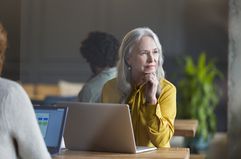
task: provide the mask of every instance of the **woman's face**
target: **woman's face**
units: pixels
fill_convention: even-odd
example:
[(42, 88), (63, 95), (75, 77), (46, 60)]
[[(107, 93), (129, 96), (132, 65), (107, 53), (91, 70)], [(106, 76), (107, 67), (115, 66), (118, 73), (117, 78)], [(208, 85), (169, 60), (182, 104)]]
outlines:
[(155, 73), (157, 69), (158, 65), (158, 61), (160, 54), (160, 52), (157, 47), (154, 41), (151, 37), (147, 36), (144, 36), (136, 43), (131, 52), (129, 57), (127, 59), (128, 64), (131, 66), (132, 70), (132, 76), (137, 76), (133, 78), (139, 78), (144, 75), (150, 73)]

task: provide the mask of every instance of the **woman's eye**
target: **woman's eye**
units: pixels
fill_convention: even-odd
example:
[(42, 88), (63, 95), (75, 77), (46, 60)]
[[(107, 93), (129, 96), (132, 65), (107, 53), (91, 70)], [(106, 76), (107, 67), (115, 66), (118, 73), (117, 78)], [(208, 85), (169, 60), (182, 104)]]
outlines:
[(159, 51), (158, 50), (154, 50), (153, 53), (159, 53)]
[(140, 54), (142, 55), (147, 54), (147, 51), (141, 51)]

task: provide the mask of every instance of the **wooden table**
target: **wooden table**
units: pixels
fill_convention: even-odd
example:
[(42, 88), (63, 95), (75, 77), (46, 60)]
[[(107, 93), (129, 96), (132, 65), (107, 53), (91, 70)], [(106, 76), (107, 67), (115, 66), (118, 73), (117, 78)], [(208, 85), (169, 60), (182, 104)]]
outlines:
[(174, 125), (175, 133), (174, 131), (174, 136), (179, 136), (190, 137), (194, 137), (198, 126), (198, 121), (194, 119), (186, 119), (188, 120), (180, 119), (176, 119)]
[(58, 155), (52, 158), (55, 159), (189, 159), (190, 157), (190, 152), (188, 148), (159, 148), (159, 149), (152, 151), (136, 154), (130, 154), (118, 153), (98, 152), (78, 151), (73, 151), (67, 150), (62, 152)]

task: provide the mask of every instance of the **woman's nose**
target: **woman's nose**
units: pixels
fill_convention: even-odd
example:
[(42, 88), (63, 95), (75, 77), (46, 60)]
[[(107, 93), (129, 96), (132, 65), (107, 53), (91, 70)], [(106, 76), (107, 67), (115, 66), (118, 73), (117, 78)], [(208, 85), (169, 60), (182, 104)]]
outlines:
[(148, 62), (153, 62), (154, 60), (154, 56), (152, 52), (151, 51), (148, 55)]

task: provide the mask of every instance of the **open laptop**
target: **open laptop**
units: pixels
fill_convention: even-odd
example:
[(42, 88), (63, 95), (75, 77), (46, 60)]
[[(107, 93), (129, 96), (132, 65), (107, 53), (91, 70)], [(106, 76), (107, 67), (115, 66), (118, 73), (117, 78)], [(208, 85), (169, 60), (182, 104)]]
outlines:
[(68, 109), (67, 107), (51, 106), (34, 106), (34, 110), (40, 127), (41, 132), (43, 136), (47, 147), (50, 154), (53, 155), (57, 154), (60, 152), (61, 142), (64, 130), (67, 114)]
[(74, 102), (62, 102), (56, 104), (59, 106), (68, 106), (69, 110), (67, 119), (66, 124), (64, 136), (66, 148), (71, 150), (94, 151), (103, 151), (125, 153), (136, 153), (148, 151), (157, 149), (154, 147), (140, 147), (135, 145), (135, 141), (129, 108), (129, 106), (125, 104), (87, 103)]

